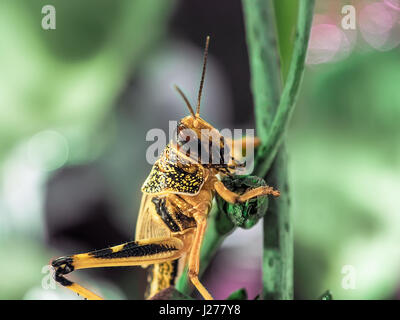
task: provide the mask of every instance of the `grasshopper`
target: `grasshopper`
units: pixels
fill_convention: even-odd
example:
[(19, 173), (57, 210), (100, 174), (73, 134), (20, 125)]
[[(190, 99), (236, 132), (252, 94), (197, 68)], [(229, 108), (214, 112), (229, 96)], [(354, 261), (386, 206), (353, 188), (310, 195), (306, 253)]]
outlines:
[[(78, 284), (69, 280), (64, 276), (75, 270), (88, 268), (130, 266), (152, 267), (146, 297), (150, 298), (162, 290), (174, 284), (176, 277), (185, 269), (191, 282), (197, 289), (204, 299), (211, 300), (212, 296), (199, 280), (200, 250), (207, 226), (207, 219), (216, 193), (227, 203), (244, 203), (259, 196), (273, 195), (279, 197), (279, 192), (266, 185), (253, 188), (239, 194), (227, 188), (220, 178), (226, 176), (234, 176), (235, 169), (243, 165), (234, 155), (236, 150), (229, 151), (229, 161), (211, 161), (206, 164), (202, 163), (199, 153), (194, 160), (179, 148), (187, 142), (187, 138), (181, 134), (184, 130), (191, 130), (193, 138), (201, 150), (209, 146), (209, 139), (202, 139), (201, 130), (207, 130), (212, 133), (212, 138), (219, 142), (220, 150), (228, 150), (237, 145), (234, 140), (225, 139), (215, 128), (200, 117), (200, 104), (205, 75), (209, 42), (209, 37), (206, 38), (203, 66), (198, 95), (196, 113), (187, 98), (176, 85), (175, 88), (184, 100), (191, 114), (178, 121), (176, 141), (171, 140), (160, 157), (154, 164), (148, 177), (142, 187), (143, 194), (136, 229), (135, 241), (91, 252), (61, 257), (52, 261), (51, 264), (54, 269), (54, 277), (57, 282), (87, 299), (102, 299), (100, 296)], [(246, 141), (245, 136), (239, 144), (242, 148)], [(215, 156), (210, 152), (208, 158)], [(255, 138), (254, 145), (259, 142)]]

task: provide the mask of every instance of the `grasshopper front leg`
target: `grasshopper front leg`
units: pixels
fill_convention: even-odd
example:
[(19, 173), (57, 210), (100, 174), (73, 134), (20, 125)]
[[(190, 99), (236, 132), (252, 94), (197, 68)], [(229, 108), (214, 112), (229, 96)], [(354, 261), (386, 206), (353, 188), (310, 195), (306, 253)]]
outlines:
[(213, 298), (206, 288), (203, 286), (198, 277), (199, 273), (200, 255), (200, 250), (203, 240), (207, 224), (206, 214), (201, 213), (194, 214), (197, 225), (195, 236), (191, 250), (189, 258), (188, 267), (188, 275), (190, 280), (197, 289), (204, 299), (209, 300), (213, 300)]
[(105, 267), (134, 266), (145, 264), (151, 264), (160, 263), (180, 258), (186, 249), (183, 242), (177, 238), (166, 238), (147, 240), (134, 241), (112, 247), (81, 254), (72, 255), (58, 258), (51, 263), (55, 271), (55, 280), (60, 284), (82, 296), (87, 299), (94, 300), (102, 299), (102, 298), (84, 287), (65, 278), (65, 276), (75, 270), (88, 268)]
[(244, 202), (252, 198), (259, 196), (268, 195), (272, 195), (278, 197), (280, 194), (280, 192), (268, 186), (261, 186), (254, 189), (248, 191), (241, 195), (238, 194), (228, 189), (222, 182), (218, 180), (214, 185), (215, 189), (220, 196), (226, 201), (230, 203)]

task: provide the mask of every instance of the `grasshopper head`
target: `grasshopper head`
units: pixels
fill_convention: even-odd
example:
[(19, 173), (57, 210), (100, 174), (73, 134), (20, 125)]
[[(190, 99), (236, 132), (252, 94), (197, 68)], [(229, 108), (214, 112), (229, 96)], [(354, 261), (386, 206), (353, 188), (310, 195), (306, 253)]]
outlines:
[(176, 143), (178, 149), (187, 156), (206, 167), (212, 168), (219, 172), (227, 174), (231, 174), (231, 170), (242, 165), (232, 157), (230, 150), (231, 146), (217, 129), (200, 117), (200, 108), (201, 96), (204, 82), (208, 52), (209, 35), (206, 40), (206, 45), (204, 53), (204, 59), (196, 110), (195, 112), (188, 99), (179, 87), (175, 85), (175, 88), (184, 100), (191, 114), (185, 117), (179, 121), (177, 128)]
[(224, 168), (226, 169), (231, 158), (229, 145), (217, 129), (200, 117), (187, 116), (180, 120), (177, 125), (176, 144), (179, 151), (205, 167), (213, 168), (218, 170)]
[(215, 169), (216, 173), (221, 173), (231, 175), (236, 168), (244, 166), (241, 163), (233, 158), (231, 152), (231, 140), (223, 136), (217, 129), (200, 117), (187, 116), (183, 118), (178, 122), (176, 136), (175, 135), (176, 141), (177, 149), (188, 157), (207, 168)]
[(222, 150), (225, 146), (225, 140), (218, 130), (199, 116), (188, 116), (183, 118), (178, 122), (177, 129), (177, 135), (176, 137), (178, 146), (182, 146), (186, 143), (192, 143), (193, 148), (202, 147), (207, 147), (212, 145), (210, 144), (217, 144)]

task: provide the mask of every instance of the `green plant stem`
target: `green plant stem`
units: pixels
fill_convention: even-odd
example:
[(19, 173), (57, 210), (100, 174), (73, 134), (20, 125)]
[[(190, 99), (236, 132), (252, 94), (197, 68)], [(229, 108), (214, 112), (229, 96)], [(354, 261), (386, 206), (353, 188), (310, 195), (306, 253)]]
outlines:
[[(263, 176), (267, 173), (267, 182), (281, 190), (281, 196), (271, 201), (269, 211), (264, 220), (263, 291), (262, 295), (264, 299), (293, 299), (293, 226), (290, 213), (290, 197), (287, 179), (287, 160), (285, 148), (282, 143), (286, 129), (295, 105), (304, 69), (304, 65), (313, 13), (314, 1), (307, 1), (303, 0), (299, 4), (296, 35), (291, 55), (289, 46), (279, 48), (281, 59), (291, 59), (289, 71), (283, 70), (282, 74), (285, 84), (281, 99), (271, 129), (267, 144), (262, 146), (259, 150), (257, 162), (257, 174)], [(275, 7), (281, 15), (284, 10), (278, 3)], [(289, 32), (280, 30), (279, 36), (284, 35), (286, 40)], [(277, 17), (278, 22), (283, 22)], [(287, 61), (282, 65), (288, 65)]]
[(272, 300), (289, 300), (293, 299), (293, 227), (291, 217), (289, 200), (290, 196), (287, 177), (287, 159), (285, 147), (282, 146), (276, 157), (266, 178), (269, 184), (280, 190), (281, 196), (277, 199), (271, 199), (269, 209), (263, 220), (263, 285), (262, 298)]
[(261, 145), (257, 152), (255, 172), (257, 176), (263, 177), (267, 174), (283, 140), (286, 129), (294, 109), (299, 90), (300, 85), (303, 75), (306, 54), (312, 21), (314, 4), (315, 0), (303, 0), (299, 2), (299, 10), (297, 22), (297, 26), (292, 57), (288, 74), (275, 117), (272, 123), (268, 138), (267, 143)]
[[(261, 140), (264, 146), (268, 140), (269, 129), (278, 106), (281, 91), (280, 87), (281, 81), (279, 68), (280, 64), (277, 34), (275, 27), (275, 19), (273, 1), (264, 1), (242, 0), (246, 27), (246, 35), (249, 54), (251, 74), (252, 92), (253, 92), (257, 134)], [(279, 245), (280, 216), (282, 207), (279, 200), (271, 199), (268, 214), (263, 218), (264, 237), (263, 242), (264, 246), (263, 255), (263, 287), (262, 298), (282, 298), (274, 293), (288, 292), (288, 290), (277, 289), (277, 283), (283, 283), (276, 278), (282, 278), (281, 267), (282, 267), (281, 260), (282, 252)], [(278, 180), (277, 173), (281, 172), (280, 168), (273, 168), (267, 178), (268, 183), (280, 189), (282, 194), (287, 190), (282, 190)], [(273, 232), (265, 231), (273, 227)], [(281, 164), (280, 160), (276, 165)], [(257, 168), (257, 162), (254, 167)], [(277, 90), (270, 90), (274, 88)]]
[(242, 3), (245, 20), (246, 36), (251, 74), (251, 88), (253, 93), (256, 127), (258, 136), (264, 145), (268, 141), (269, 129), (279, 102), (281, 89), (280, 76), (280, 62), (277, 42), (273, 2), (262, 0), (243, 0)]
[[(264, 121), (256, 121), (257, 131), (260, 136), (262, 144), (257, 153), (255, 168), (256, 175), (267, 178), (268, 183), (280, 189), (282, 197), (270, 201), (269, 213), (264, 217), (263, 290), (262, 295), (264, 299), (293, 299), (293, 227), (291, 223), (289, 205), (289, 193), (287, 179), (286, 156), (285, 148), (282, 144), (284, 134), (294, 106), (303, 72), (314, 2), (304, 0), (300, 3), (296, 3), (299, 7), (297, 22), (297, 29), (293, 49), (288, 41), (291, 21), (287, 20), (283, 24), (282, 19), (285, 15), (285, 8), (275, 1), (275, 9), (279, 14), (276, 21), (278, 28), (278, 39), (281, 62), (283, 64), (282, 77), (286, 80), (282, 96), (279, 105), (273, 102), (277, 100), (273, 90), (263, 88), (260, 84), (269, 83), (270, 87), (275, 88), (280, 82), (280, 77), (276, 75), (278, 69), (269, 67), (276, 59), (270, 52), (276, 53), (276, 47), (273, 35), (263, 38), (255, 37), (260, 35), (259, 29), (274, 30), (271, 26), (273, 14), (268, 14), (269, 22), (264, 19), (257, 19), (264, 12), (272, 12), (272, 1), (261, 1), (243, 0), (250, 60), (253, 92), (254, 97), (256, 118), (263, 114)], [(259, 62), (259, 50), (269, 50), (270, 54)], [(265, 138), (266, 127), (271, 125), (270, 118), (273, 118), (271, 129), (266, 140)], [(261, 100), (258, 96), (267, 97), (268, 103), (264, 104), (256, 103)], [(291, 59), (289, 71), (285, 70)], [(260, 62), (265, 68), (259, 67)], [(266, 61), (267, 57), (271, 61)], [(284, 25), (286, 29), (282, 30)]]

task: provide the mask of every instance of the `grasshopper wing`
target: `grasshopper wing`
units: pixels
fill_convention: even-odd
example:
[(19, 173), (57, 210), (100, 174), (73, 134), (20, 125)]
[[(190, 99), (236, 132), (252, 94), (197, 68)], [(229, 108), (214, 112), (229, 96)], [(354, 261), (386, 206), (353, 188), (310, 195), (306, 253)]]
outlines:
[(135, 240), (138, 240), (171, 237), (171, 232), (165, 224), (157, 213), (154, 205), (152, 201), (153, 196), (147, 194), (143, 194), (137, 223), (136, 230)]

